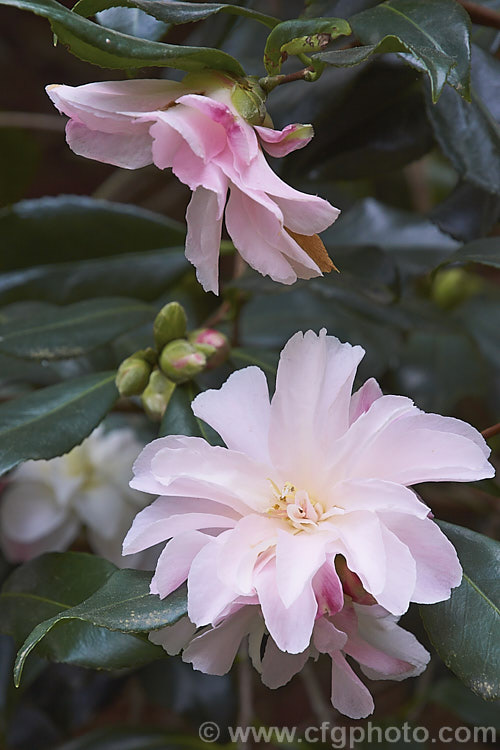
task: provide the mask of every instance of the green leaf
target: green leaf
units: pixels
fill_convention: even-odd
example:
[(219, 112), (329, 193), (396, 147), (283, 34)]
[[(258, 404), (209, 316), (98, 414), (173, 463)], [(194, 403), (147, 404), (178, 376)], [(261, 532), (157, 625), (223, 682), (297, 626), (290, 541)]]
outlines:
[(97, 11), (118, 6), (140, 9), (160, 21), (171, 24), (181, 24), (203, 20), (220, 12), (247, 17), (260, 22), (272, 29), (280, 20), (248, 8), (226, 3), (204, 3), (198, 4), (176, 0), (166, 3), (161, 0), (79, 0), (72, 10), (81, 15), (87, 17), (94, 15)]
[[(340, 36), (351, 34), (351, 28), (346, 20), (338, 18), (319, 18), (315, 19), (297, 19), (279, 23), (270, 34), (267, 40), (264, 55), (264, 64), (268, 73), (273, 76), (280, 72), (282, 64), (290, 54), (299, 54), (315, 52), (330, 41)], [(322, 35), (319, 40), (318, 35)]]
[(492, 237), (479, 239), (464, 245), (451, 255), (446, 260), (440, 267), (454, 263), (459, 263), (463, 264), (472, 263), (478, 263), (496, 268), (500, 268), (500, 237)]
[(137, 300), (122, 298), (105, 298), (85, 301), (65, 307), (55, 308), (42, 314), (0, 325), (0, 351), (6, 354), (23, 358), (41, 360), (64, 359), (80, 356), (97, 347), (113, 340), (123, 333), (153, 318), (155, 311), (153, 307)]
[(435, 145), (432, 129), (426, 116), (425, 97), (418, 74), (408, 66), (381, 61), (374, 65), (348, 74), (349, 86), (345, 85), (345, 75), (338, 75), (338, 82), (328, 81), (323, 74), (323, 84), (328, 94), (322, 97), (320, 112), (307, 114), (308, 121), (313, 125), (315, 136), (308, 147), (287, 156), (281, 176), (288, 181), (303, 180), (304, 175), (310, 175), (310, 185), (303, 186), (311, 193), (317, 190), (318, 180), (353, 180), (369, 177), (380, 181), (381, 176), (420, 158)]
[(376, 44), (359, 46), (345, 49), (333, 50), (314, 55), (314, 59), (318, 59), (322, 62), (335, 67), (351, 67), (364, 62), (374, 53), (381, 54), (408, 52), (411, 50), (396, 36), (387, 35), (381, 41)]
[(114, 371), (88, 375), (43, 389), (0, 405), (0, 475), (24, 461), (30, 459), (49, 459), (67, 452), (89, 435), (112, 407), (118, 396), (114, 381), (115, 375)]
[(198, 71), (206, 69), (224, 70), (237, 75), (244, 75), (244, 70), (236, 59), (225, 53), (216, 49), (165, 44), (132, 37), (101, 26), (67, 9), (55, 0), (0, 0), (1, 4), (29, 11), (48, 19), (54, 33), (62, 44), (67, 45), (73, 54), (83, 60), (106, 68), (133, 69), (147, 66), (170, 67), (188, 71)]
[[(146, 633), (173, 624), (187, 613), (187, 595), (185, 586), (178, 589), (163, 600), (149, 592), (151, 572), (124, 569), (115, 571), (96, 591), (83, 601), (75, 606), (62, 610), (52, 617), (41, 622), (33, 629), (18, 652), (15, 663), (14, 674), (15, 684), (19, 685), (25, 661), (28, 656), (50, 632), (77, 620), (89, 625), (124, 634)], [(111, 667), (106, 659), (102, 666)]]
[(63, 305), (94, 297), (118, 295), (126, 295), (148, 301), (156, 300), (159, 296), (165, 294), (187, 272), (193, 269), (184, 256), (184, 248), (172, 248), (167, 250), (150, 251), (85, 261), (52, 264), (43, 266), (34, 266), (22, 271), (15, 271), (0, 275), (0, 306), (25, 299), (45, 301), (59, 305)]
[[(354, 34), (364, 44), (375, 49), (362, 52), (360, 62), (374, 52), (401, 51), (395, 49), (398, 41), (406, 50), (404, 57), (406, 61), (420, 69), (424, 69), (430, 77), (433, 101), (437, 101), (446, 81), (452, 86), (466, 99), (470, 99), (470, 18), (464, 9), (454, 0), (429, 0), (423, 4), (420, 0), (388, 0), (372, 8), (358, 13), (349, 19)], [(320, 53), (313, 58), (325, 62), (329, 62), (324, 53)], [(356, 53), (352, 53), (351, 59), (356, 57)]]
[(0, 210), (0, 242), (2, 249), (2, 272), (27, 267), (41, 263), (45, 264), (92, 259), (175, 246), (184, 245), (185, 229), (183, 225), (149, 211), (129, 205), (72, 195), (22, 201), (13, 206)]
[(198, 387), (192, 382), (187, 383), (176, 387), (168, 404), (167, 409), (161, 423), (159, 434), (160, 437), (171, 435), (184, 435), (204, 438), (212, 445), (224, 445), (218, 434), (208, 425), (202, 420), (195, 416), (192, 410), (191, 405), (192, 400), (197, 396), (200, 391)]
[(425, 627), (434, 646), (445, 663), (469, 688), (486, 700), (500, 699), (500, 650), (498, 646), (500, 639), (500, 543), (473, 531), (448, 523), (440, 522), (440, 527), (456, 548), (464, 573), (461, 585), (453, 590), (449, 600), (432, 605), (420, 605), (420, 611)]
[[(2, 631), (12, 634), (19, 646), (42, 623), (60, 620), (56, 628), (41, 641), (37, 649), (38, 654), (52, 660), (96, 668), (119, 668), (136, 666), (162, 657), (164, 653), (141, 635), (124, 632), (114, 632), (100, 625), (96, 626), (84, 619), (65, 620), (63, 616), (105, 587), (110, 587), (117, 570), (116, 566), (96, 556), (83, 553), (68, 552), (45, 554), (17, 568), (5, 583), (0, 596), (1, 607), (0, 624)], [(130, 574), (136, 571), (123, 571)]]
[(490, 297), (483, 295), (476, 295), (460, 305), (456, 311), (457, 323), (467, 330), (484, 357), (496, 370), (500, 372), (500, 348), (498, 344), (498, 333), (500, 329), (500, 301), (497, 295)]
[(500, 116), (500, 62), (473, 44), (472, 65), (472, 103), (465, 102), (456, 92), (447, 87), (436, 105), (428, 101), (427, 112), (436, 138), (444, 154), (451, 162), (462, 178), (492, 193), (500, 194), (500, 127), (498, 123)]

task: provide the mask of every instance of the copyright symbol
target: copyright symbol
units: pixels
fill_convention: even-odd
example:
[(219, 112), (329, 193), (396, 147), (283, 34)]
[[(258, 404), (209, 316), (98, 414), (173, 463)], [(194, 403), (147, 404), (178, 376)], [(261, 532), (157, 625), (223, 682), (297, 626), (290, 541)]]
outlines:
[(201, 724), (199, 728), (199, 736), (202, 741), (210, 743), (216, 742), (220, 736), (220, 729), (217, 723), (208, 721)]

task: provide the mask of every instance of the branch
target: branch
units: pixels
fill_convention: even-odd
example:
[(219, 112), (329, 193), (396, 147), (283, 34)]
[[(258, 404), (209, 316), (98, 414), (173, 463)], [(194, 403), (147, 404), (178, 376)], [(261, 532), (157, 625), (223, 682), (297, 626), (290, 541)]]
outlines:
[(498, 423), (494, 425), (487, 428), (481, 432), (482, 436), (487, 440), (492, 437), (497, 435), (500, 434), (500, 423)]
[(468, 12), (472, 22), (476, 24), (493, 28), (500, 29), (500, 12), (473, 2), (468, 2), (468, 0), (458, 0), (459, 4)]
[(267, 92), (269, 92), (279, 85), (299, 80), (312, 81), (317, 77), (317, 73), (312, 66), (309, 66), (293, 73), (287, 74), (281, 74), (273, 76), (267, 76), (260, 79), (259, 82), (260, 86)]

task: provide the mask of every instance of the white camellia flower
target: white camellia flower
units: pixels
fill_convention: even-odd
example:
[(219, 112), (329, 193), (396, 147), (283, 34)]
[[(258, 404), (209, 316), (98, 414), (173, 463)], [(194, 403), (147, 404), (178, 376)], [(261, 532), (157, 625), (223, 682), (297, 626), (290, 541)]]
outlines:
[(48, 551), (66, 550), (82, 529), (86, 528), (89, 544), (95, 552), (121, 567), (148, 567), (149, 560), (154, 567), (154, 555), (138, 555), (126, 559), (121, 556), (122, 541), (134, 517), (150, 500), (147, 496), (129, 487), (133, 463), (142, 447), (131, 429), (118, 429), (107, 432), (99, 426), (84, 442), (65, 455), (49, 460), (27, 461), (10, 474), (4, 490), (0, 496), (0, 542), (6, 558), (13, 562), (22, 562)]

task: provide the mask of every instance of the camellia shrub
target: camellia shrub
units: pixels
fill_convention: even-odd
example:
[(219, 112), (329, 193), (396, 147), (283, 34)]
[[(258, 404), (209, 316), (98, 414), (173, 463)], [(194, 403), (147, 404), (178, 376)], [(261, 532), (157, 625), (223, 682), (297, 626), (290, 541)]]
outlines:
[(1, 0), (8, 66), (0, 124), (0, 152), (5, 169), (0, 184), (0, 553), (0, 744), (12, 750), (144, 750), (209, 744), (350, 747), (473, 742), (493, 747), (500, 723), (500, 488), (495, 476), (499, 423), (500, 109), (498, 105), (500, 10), (495, 2), (471, 3), (459, 0), (285, 0), (218, 3), (172, 0), (80, 0), (71, 7), (56, 0)]

